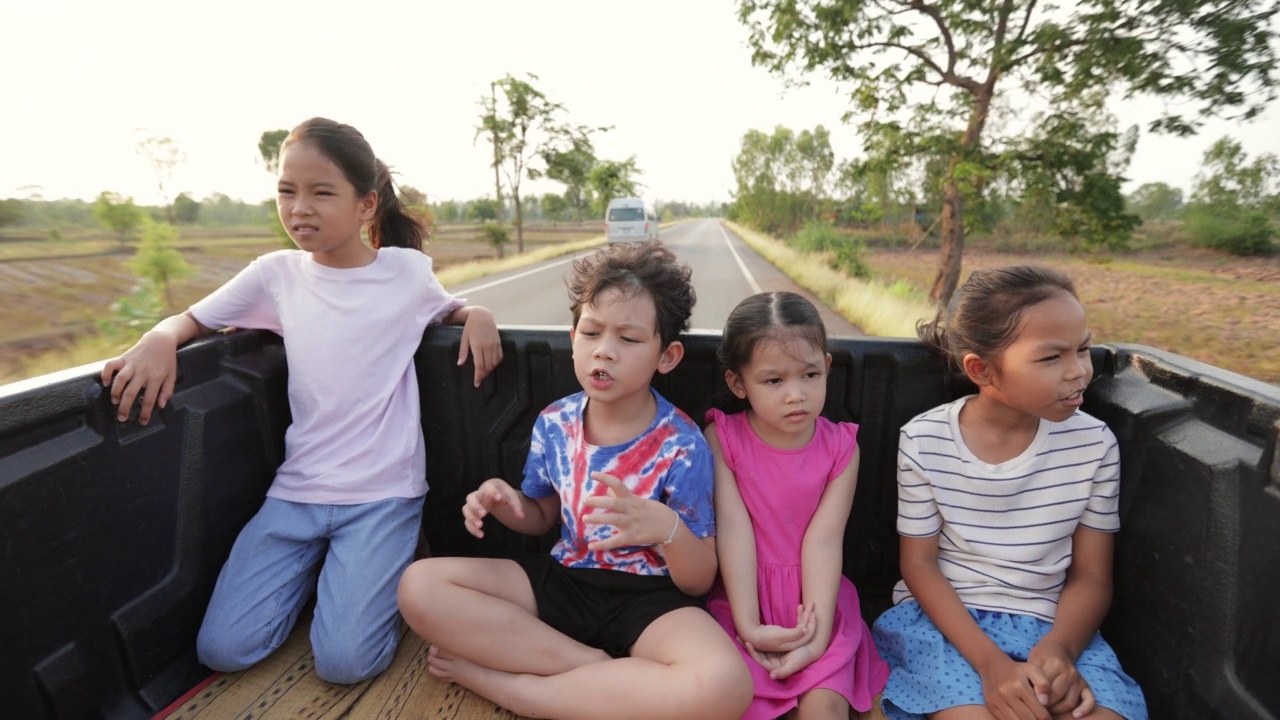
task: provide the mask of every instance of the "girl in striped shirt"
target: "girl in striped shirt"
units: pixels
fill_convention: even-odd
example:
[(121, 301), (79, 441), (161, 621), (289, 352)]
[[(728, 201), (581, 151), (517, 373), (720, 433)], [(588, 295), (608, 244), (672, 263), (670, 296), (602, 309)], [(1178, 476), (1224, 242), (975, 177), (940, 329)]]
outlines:
[(1111, 602), (1113, 533), (1118, 529), (1119, 454), (1116, 439), (1104, 423), (1079, 410), (1093, 373), (1086, 316), (1068, 276), (1046, 267), (1018, 266), (975, 272), (957, 292), (946, 312), (920, 328), (920, 338), (966, 375), (979, 391), (915, 417), (901, 429), (898, 469), (902, 580), (894, 590), (895, 606), (874, 623), (875, 642), (892, 669), (882, 708), (891, 719), (978, 720), (1147, 719), (1143, 696), (1097, 631)]

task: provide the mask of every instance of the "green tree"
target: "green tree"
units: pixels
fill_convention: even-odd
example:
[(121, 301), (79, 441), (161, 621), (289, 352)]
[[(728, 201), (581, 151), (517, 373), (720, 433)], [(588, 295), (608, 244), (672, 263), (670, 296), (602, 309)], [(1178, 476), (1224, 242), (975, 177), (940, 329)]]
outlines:
[(119, 298), (110, 305), (110, 317), (99, 319), (96, 323), (100, 331), (111, 340), (122, 345), (122, 350), (137, 340), (144, 332), (152, 327), (169, 314), (163, 301), (151, 284), (145, 281), (138, 281), (129, 295)]
[[(515, 214), (517, 252), (524, 253), (523, 232), (523, 212), (520, 197), (520, 189), (523, 178), (537, 179), (546, 171), (532, 163), (542, 155), (547, 143), (561, 131), (555, 123), (557, 114), (564, 109), (562, 104), (552, 102), (529, 82), (509, 75), (491, 84), (491, 94), (480, 101), (483, 110), (476, 136), (488, 136), (493, 146), (493, 166), (500, 169), (510, 191)], [(495, 190), (501, 203), (501, 185), (495, 172)], [(537, 76), (528, 74), (529, 80), (538, 80)]]
[(489, 221), (490, 222), (499, 220), (500, 207), (498, 202), (490, 198), (478, 198), (467, 203), (466, 210), (466, 217), (471, 220)]
[(772, 135), (753, 129), (748, 130), (742, 138), (738, 155), (731, 161), (736, 183), (735, 210), (741, 221), (768, 233), (790, 233), (800, 225), (794, 219), (784, 216), (779, 198), (781, 181), (779, 167), (784, 161), (782, 147), (790, 142), (791, 131), (779, 125)]
[(109, 191), (102, 191), (93, 204), (93, 214), (103, 226), (117, 234), (118, 241), (122, 247), (126, 245), (146, 216), (142, 209), (135, 205), (132, 197), (123, 198), (117, 193)]
[[(290, 131), (285, 129), (263, 131), (258, 143), (259, 158), (265, 170), (273, 176), (278, 174), (283, 141), (287, 138)], [(272, 208), (265, 221), (267, 225), (280, 242), (281, 246), (292, 250), (295, 246), (276, 210), (273, 202)], [(219, 201), (226, 197), (218, 194)]]
[[(1099, 148), (1085, 119), (1097, 116), (1110, 96), (1152, 95), (1185, 101), (1165, 104), (1171, 110), (1151, 124), (1151, 130), (1187, 134), (1195, 131), (1204, 117), (1254, 118), (1274, 96), (1273, 18), (1279, 9), (1271, 0), (1216, 0), (1212, 2), (1083, 0), (1068, 7), (1031, 0), (978, 0), (963, 3), (922, 0), (739, 0), (739, 18), (749, 29), (754, 62), (780, 74), (822, 72), (851, 88), (852, 115), (861, 116), (864, 137), (874, 137), (892, 128), (909, 140), (900, 147), (902, 155), (929, 150), (947, 157), (941, 212), (942, 252), (930, 297), (945, 305), (960, 277), (964, 238), (965, 204), (998, 174), (1023, 161), (1019, 140), (1035, 133), (1037, 119), (1055, 117), (1086, 134), (1072, 145)], [(1100, 162), (1071, 183), (1098, 202), (1081, 197), (1076, 212), (1110, 212), (1116, 208), (1099, 177), (1107, 171)], [(993, 114), (1008, 104), (997, 103), (1000, 89), (1029, 93), (1021, 108), (1038, 104), (1048, 110), (1028, 123), (1012, 114), (993, 123)], [(1041, 163), (1060, 155), (1031, 152), (1027, 162)], [(1124, 218), (1109, 218), (1101, 223), (1109, 234)]]
[(591, 137), (594, 132), (607, 130), (607, 128), (563, 128), (556, 133), (552, 143), (545, 148), (543, 154), (546, 176), (565, 185), (566, 190), (562, 197), (573, 211), (573, 219), (580, 222), (584, 211), (590, 206), (591, 196), (588, 181), (591, 170), (598, 162)]
[(1191, 201), (1197, 204), (1218, 207), (1242, 207), (1252, 209), (1264, 209), (1272, 203), (1280, 186), (1280, 158), (1271, 153), (1264, 153), (1251, 160), (1239, 142), (1228, 137), (1218, 139), (1204, 154), (1201, 165), (1203, 169), (1195, 178)]
[(173, 210), (176, 221), (180, 224), (189, 225), (195, 224), (198, 218), (200, 209), (200, 203), (192, 198), (189, 193), (183, 192), (174, 198), (173, 206)]
[(806, 129), (802, 130), (796, 137), (795, 146), (797, 183), (815, 202), (826, 197), (827, 186), (835, 165), (834, 153), (831, 147), (829, 130), (818, 124), (812, 132)]
[(507, 226), (494, 222), (485, 222), (480, 229), (480, 236), (488, 243), (495, 248), (498, 259), (503, 259), (505, 246), (509, 241), (509, 230)]
[(541, 201), (538, 195), (533, 195), (527, 195), (521, 199), (521, 212), (524, 217), (528, 217), (540, 221), (543, 217)]
[(563, 195), (548, 193), (543, 196), (541, 203), (542, 210), (548, 219), (555, 220), (562, 220), (569, 219), (580, 222), (581, 215), (577, 208), (572, 207)]
[(164, 202), (165, 215), (170, 225), (177, 224), (169, 194), (175, 168), (187, 159), (186, 152), (177, 141), (169, 137), (152, 135), (139, 140), (135, 151), (148, 162), (156, 176), (158, 190)]
[(458, 201), (449, 199), (441, 201), (433, 206), (433, 213), (440, 223), (457, 223), (464, 219), (462, 206)]
[(739, 153), (732, 162), (736, 185), (735, 196), (738, 211), (743, 221), (766, 232), (787, 235), (794, 233), (808, 221), (818, 218), (822, 212), (835, 163), (827, 129), (820, 125), (812, 131), (802, 130), (799, 134), (783, 126), (777, 126), (771, 135), (753, 129), (744, 134)]
[(512, 131), (510, 122), (500, 114), (500, 107), (497, 93), (498, 81), (490, 82), (490, 94), (487, 99), (482, 97), (479, 103), (483, 111), (480, 117), (480, 124), (477, 128), (473, 143), (483, 135), (488, 139), (492, 150), (491, 167), (494, 173), (494, 206), (500, 213), (504, 205), (504, 196), (501, 173)]
[(1200, 244), (1241, 255), (1258, 255), (1272, 253), (1276, 228), (1270, 216), (1280, 207), (1280, 161), (1275, 154), (1264, 153), (1251, 160), (1238, 141), (1225, 137), (1215, 142), (1205, 153), (1201, 164), (1203, 169), (1196, 177), (1190, 201), (1184, 215), (1190, 235)]
[(635, 177), (643, 173), (637, 167), (635, 155), (624, 161), (598, 160), (588, 173), (588, 186), (594, 195), (594, 199), (597, 204), (597, 214), (602, 216), (612, 198), (634, 196), (639, 194), (638, 190), (639, 184)]
[(289, 130), (283, 129), (263, 131), (258, 143), (259, 158), (267, 172), (274, 176), (278, 173), (281, 148), (283, 142), (289, 134)]
[(1128, 203), (1143, 220), (1165, 220), (1175, 218), (1181, 210), (1184, 202), (1183, 193), (1181, 189), (1173, 187), (1163, 182), (1155, 182), (1142, 184), (1128, 197)]
[(26, 218), (26, 210), (23, 201), (15, 198), (9, 198), (0, 200), (0, 227), (5, 227), (19, 224)]
[(145, 282), (162, 291), (169, 309), (174, 307), (171, 289), (172, 283), (182, 280), (194, 273), (194, 268), (187, 263), (175, 246), (179, 235), (177, 228), (171, 225), (148, 221), (144, 226), (140, 243), (134, 255), (126, 264), (131, 270)]
[[(1093, 248), (1102, 247), (1118, 250), (1126, 248), (1133, 229), (1141, 219), (1127, 211), (1121, 188), (1124, 179), (1121, 173), (1127, 167), (1137, 140), (1137, 127), (1121, 133), (1109, 128), (1115, 124), (1114, 119), (1100, 111), (1080, 114), (1048, 114), (1038, 119), (1037, 129), (1011, 144), (1011, 151), (991, 160), (984, 177), (994, 177), (1013, 195), (1021, 195), (1023, 206), (1039, 202), (1051, 229), (1061, 236)], [(999, 197), (981, 193), (983, 187), (975, 187), (974, 193), (979, 199), (976, 208), (994, 219), (1000, 214)]]

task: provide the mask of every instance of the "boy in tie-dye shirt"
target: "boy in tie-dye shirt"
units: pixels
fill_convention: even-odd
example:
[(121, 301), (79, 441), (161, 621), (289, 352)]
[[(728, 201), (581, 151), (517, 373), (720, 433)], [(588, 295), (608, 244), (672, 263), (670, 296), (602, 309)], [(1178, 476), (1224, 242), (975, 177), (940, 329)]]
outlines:
[(589, 396), (585, 391), (565, 398), (546, 408), (535, 423), (522, 491), (533, 500), (559, 495), (561, 536), (550, 555), (566, 567), (618, 570), (639, 575), (669, 575), (664, 554), (656, 545), (634, 545), (592, 551), (588, 543), (607, 540), (614, 532), (611, 525), (584, 522), (585, 517), (596, 509), (585, 504), (587, 497), (609, 495), (609, 486), (590, 477), (593, 472), (604, 472), (620, 480), (634, 496), (660, 501), (675, 512), (694, 535), (701, 538), (714, 535), (713, 487), (709, 449), (698, 428), (689, 417), (653, 390), (658, 409), (657, 416), (645, 433), (623, 444), (601, 447), (585, 441), (583, 429)]
[(400, 610), (411, 627), (432, 644), (428, 669), (435, 676), (458, 683), (522, 716), (569, 718), (739, 718), (752, 698), (752, 680), (736, 649), (701, 604), (716, 575), (712, 456), (696, 424), (650, 387), (653, 374), (670, 372), (684, 356), (679, 336), (687, 328), (695, 298), (688, 271), (660, 242), (612, 245), (576, 262), (569, 284), (574, 325), (571, 330), (574, 370), (583, 391), (551, 404), (537, 418), (520, 491), (499, 477), (488, 480), (468, 496), (463, 512), (466, 529), (480, 538), (487, 515), (524, 534), (541, 535), (560, 523), (561, 536), (552, 553), (519, 560), (445, 557), (418, 561), (405, 572), (399, 590)]

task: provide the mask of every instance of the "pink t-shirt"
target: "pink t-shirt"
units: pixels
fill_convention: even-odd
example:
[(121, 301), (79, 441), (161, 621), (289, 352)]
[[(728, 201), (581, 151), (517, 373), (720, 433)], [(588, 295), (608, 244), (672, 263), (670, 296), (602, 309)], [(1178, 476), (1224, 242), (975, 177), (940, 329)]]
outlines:
[(439, 321), (466, 302), (448, 294), (432, 272), (432, 260), (420, 251), (390, 247), (380, 249), (374, 262), (364, 267), (340, 269), (318, 264), (308, 252), (286, 249), (259, 257), (226, 284), (190, 308), (200, 324), (217, 330), (227, 327), (267, 329), (282, 335), (288, 360), (288, 393), (293, 420), (286, 433), (285, 458), (267, 495), (296, 503), (355, 504), (395, 497), (420, 497), (426, 493), (425, 449), (420, 422), (420, 404), (413, 359), (427, 325)]

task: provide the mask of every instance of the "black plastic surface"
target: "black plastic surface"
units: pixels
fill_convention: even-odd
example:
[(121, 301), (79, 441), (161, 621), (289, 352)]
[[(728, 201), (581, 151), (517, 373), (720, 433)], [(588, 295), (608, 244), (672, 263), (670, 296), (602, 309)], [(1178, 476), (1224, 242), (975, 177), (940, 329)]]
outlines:
[[(194, 637), (218, 570), (239, 529), (256, 510), (281, 459), (288, 414), (284, 355), (279, 339), (267, 333), (243, 333), (204, 340), (180, 352), (181, 379), (173, 401), (148, 428), (118, 425), (107, 398), (90, 373), (0, 388), (0, 718), (147, 718), (208, 674), (194, 661)], [(1153, 719), (1275, 720), (1280, 711), (1280, 613), (1280, 480), (1275, 449), (1280, 417), (1280, 389), (1146, 347), (1095, 348), (1096, 376), (1084, 409), (1111, 424), (1123, 447), (1122, 530), (1116, 540), (1116, 598), (1103, 631), (1147, 694)], [(567, 331), (503, 328), (505, 360), (480, 389), (472, 388), (470, 367), (456, 368), (457, 328), (430, 329), (417, 357), (430, 485), (423, 528), (433, 553), (497, 556), (546, 551), (551, 538), (532, 539), (495, 529), (478, 541), (463, 531), (459, 511), (466, 494), (489, 476), (519, 483), (533, 418), (549, 402), (576, 390)], [(913, 341), (858, 338), (836, 340), (827, 415), (860, 423), (862, 458), (859, 487), (846, 537), (845, 571), (858, 585), (869, 620), (887, 606), (897, 571), (895, 464), (897, 429), (914, 415), (966, 391), (962, 384), (945, 383), (937, 361)], [(700, 422), (711, 394), (724, 384), (714, 359), (716, 335), (688, 336), (686, 357), (673, 373), (654, 382), (658, 390)]]

